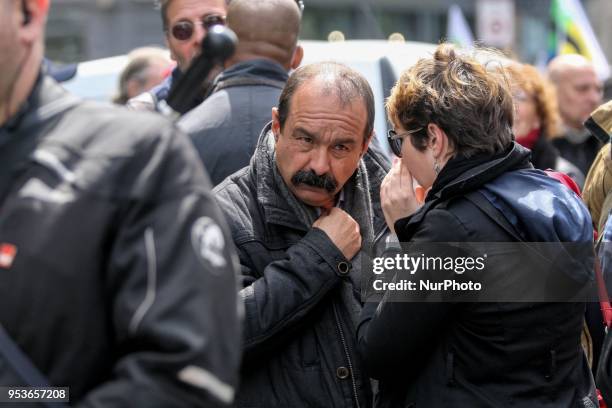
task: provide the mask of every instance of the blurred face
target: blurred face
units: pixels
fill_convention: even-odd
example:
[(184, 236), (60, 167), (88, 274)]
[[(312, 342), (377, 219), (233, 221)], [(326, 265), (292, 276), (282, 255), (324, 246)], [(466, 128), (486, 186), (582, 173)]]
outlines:
[(276, 140), (276, 160), (279, 171), (286, 185), (297, 198), (310, 206), (329, 208), (334, 205), (336, 195), (356, 170), (361, 156), (367, 149), (370, 139), (364, 140), (367, 113), (364, 103), (358, 100), (344, 107), (335, 95), (322, 93), (322, 86), (314, 79), (300, 86), (291, 99), (289, 113), (282, 131), (278, 119), (278, 112), (273, 109), (273, 129)]
[(146, 82), (143, 86), (144, 90), (143, 92), (150, 89), (159, 84), (165, 79), (171, 66), (170, 64), (164, 61), (154, 61), (148, 69), (147, 72)]
[(134, 78), (127, 83), (127, 96), (130, 98), (137, 96), (146, 91), (151, 89), (162, 82), (165, 78), (170, 67), (170, 63), (163, 61), (152, 61), (149, 67), (145, 71), (144, 78)]
[(513, 96), (515, 107), (515, 111), (513, 127), (513, 132), (518, 139), (526, 135), (533, 130), (540, 128), (541, 124), (537, 111), (535, 100), (532, 95), (529, 94), (519, 87), (514, 89)]
[(586, 121), (594, 109), (601, 104), (603, 95), (603, 88), (593, 68), (589, 66), (575, 67), (565, 73), (557, 85), (559, 109), (564, 122), (567, 126), (577, 129), (582, 128), (584, 121)]
[(14, 96), (15, 90), (15, 85), (20, 73), (20, 66), (24, 60), (25, 47), (20, 40), (19, 35), (19, 31), (22, 27), (23, 16), (21, 10), (21, 1), (11, 0), (2, 2), (0, 9), (0, 53), (3, 57), (0, 60), (0, 124), (4, 121), (7, 112), (9, 100)]
[[(183, 72), (187, 69), (195, 56), (199, 55), (201, 48), (201, 43), (207, 32), (206, 26), (211, 23), (219, 20), (226, 15), (226, 5), (225, 0), (172, 0), (169, 4), (166, 15), (168, 24), (166, 35), (166, 40), (171, 53), (172, 58)], [(191, 31), (191, 35), (187, 36)]]

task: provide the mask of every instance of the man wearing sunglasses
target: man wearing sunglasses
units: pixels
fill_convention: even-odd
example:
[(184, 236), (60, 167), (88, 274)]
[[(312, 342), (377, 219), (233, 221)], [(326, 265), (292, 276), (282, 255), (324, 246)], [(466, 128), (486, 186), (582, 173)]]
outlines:
[[(135, 109), (156, 110), (159, 102), (167, 98), (173, 82), (178, 80), (181, 74), (187, 70), (193, 60), (201, 51), (201, 44), (209, 29), (216, 24), (225, 25), (227, 4), (227, 0), (159, 0), (163, 29), (167, 45), (170, 51), (171, 57), (177, 64), (171, 75), (161, 84), (146, 92), (128, 101), (128, 106)], [(207, 87), (207, 78), (202, 78), (202, 98), (194, 103), (193, 108), (202, 101)]]
[(270, 111), (276, 104), (288, 77), (288, 71), (298, 67), (303, 57), (303, 49), (297, 44), (300, 27), (301, 7), (293, 0), (232, 0), (228, 9), (227, 24), (236, 34), (239, 41), (234, 56), (227, 61), (225, 70), (215, 79), (212, 94), (200, 105), (182, 118), (180, 125), (190, 135), (214, 185), (218, 184), (226, 177), (248, 164), (253, 153), (261, 130), (270, 119)]

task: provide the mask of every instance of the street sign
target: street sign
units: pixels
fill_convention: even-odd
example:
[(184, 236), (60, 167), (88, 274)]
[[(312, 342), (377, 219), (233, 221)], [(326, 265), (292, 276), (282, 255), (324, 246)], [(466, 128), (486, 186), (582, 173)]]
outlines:
[(477, 29), (478, 33), (478, 40), (487, 45), (502, 48), (512, 47), (514, 42), (515, 22), (515, 7), (514, 0), (478, 0), (476, 4)]

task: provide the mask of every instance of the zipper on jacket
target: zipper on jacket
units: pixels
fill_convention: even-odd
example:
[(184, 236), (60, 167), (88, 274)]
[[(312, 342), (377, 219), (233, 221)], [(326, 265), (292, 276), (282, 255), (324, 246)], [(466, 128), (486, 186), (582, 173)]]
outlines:
[(333, 307), (336, 323), (340, 337), (342, 345), (346, 355), (347, 361), (349, 367), (352, 385), (355, 401), (357, 408), (361, 408), (360, 407), (355, 379), (354, 368), (351, 360), (349, 351), (340, 322), (339, 313), (337, 309), (336, 302), (334, 302)]
[(385, 225), (376, 235), (375, 233), (375, 237), (372, 243), (372, 247), (374, 248), (375, 247), (377, 242), (388, 232), (391, 233), (387, 226)]

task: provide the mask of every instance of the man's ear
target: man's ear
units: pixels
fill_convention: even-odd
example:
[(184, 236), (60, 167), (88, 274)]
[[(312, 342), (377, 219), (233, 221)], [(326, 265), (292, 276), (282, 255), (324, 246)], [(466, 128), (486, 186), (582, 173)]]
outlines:
[(376, 135), (375, 131), (373, 130), (369, 136), (365, 139), (362, 150), (360, 156), (363, 157), (367, 151), (371, 142)]
[(297, 69), (300, 65), (302, 61), (304, 55), (304, 51), (301, 45), (298, 44), (295, 49), (293, 55), (290, 66), (290, 69), (294, 69), (293, 70)]
[(274, 135), (275, 141), (276, 142), (278, 142), (279, 134), (280, 136), (281, 127), (278, 110), (278, 108), (274, 107), (272, 109), (272, 131)]
[(30, 44), (32, 44), (42, 38), (43, 38), (48, 12), (49, 8), (49, 0), (22, 0), (22, 10), (23, 14), (22, 26), (20, 29), (21, 35), (24, 41)]

